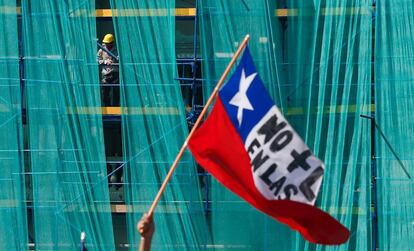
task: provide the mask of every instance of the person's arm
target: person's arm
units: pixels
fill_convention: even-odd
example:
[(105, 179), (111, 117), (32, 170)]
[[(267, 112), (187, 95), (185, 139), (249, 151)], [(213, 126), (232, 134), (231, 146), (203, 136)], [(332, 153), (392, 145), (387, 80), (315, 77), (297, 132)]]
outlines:
[(103, 59), (103, 64), (108, 65), (112, 65), (113, 63), (112, 57), (110, 57), (106, 58), (104, 61)]
[(139, 251), (150, 251), (152, 238), (155, 228), (154, 224), (153, 219), (152, 217), (148, 217), (147, 214), (144, 214), (141, 219), (138, 223), (137, 225), (137, 229), (141, 236)]
[(102, 55), (103, 52), (102, 49), (99, 49), (97, 53), (97, 58), (98, 64), (103, 64), (104, 62)]

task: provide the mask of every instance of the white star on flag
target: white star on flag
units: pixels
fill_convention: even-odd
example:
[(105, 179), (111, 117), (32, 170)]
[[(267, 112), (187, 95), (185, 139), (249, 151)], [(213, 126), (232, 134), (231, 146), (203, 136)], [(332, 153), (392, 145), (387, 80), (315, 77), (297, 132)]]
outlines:
[(250, 75), (246, 78), (245, 71), (246, 70), (242, 69), (242, 74), (240, 79), (239, 90), (235, 95), (230, 101), (230, 104), (238, 107), (237, 114), (237, 118), (239, 123), (239, 127), (240, 127), (242, 123), (243, 113), (243, 109), (252, 110), (254, 110), (248, 98), (246, 93), (252, 82), (257, 74), (257, 72)]

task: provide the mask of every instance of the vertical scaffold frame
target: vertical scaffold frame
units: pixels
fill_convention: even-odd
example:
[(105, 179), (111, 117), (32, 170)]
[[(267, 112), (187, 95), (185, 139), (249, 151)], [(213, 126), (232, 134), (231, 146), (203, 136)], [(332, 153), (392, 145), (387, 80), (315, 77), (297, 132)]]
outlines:
[[(200, 0), (195, 0), (195, 15), (189, 18), (194, 21), (193, 36), (193, 50), (192, 57), (186, 58), (177, 58), (177, 65), (181, 65), (183, 70), (181, 76), (176, 79), (180, 82), (181, 87), (186, 88), (190, 87), (191, 91), (190, 100), (191, 98), (191, 108), (188, 112), (186, 118), (190, 130), (199, 116), (204, 106), (204, 102), (198, 97), (203, 94), (198, 91), (202, 86), (203, 78), (198, 78), (198, 70), (200, 65), (202, 61), (198, 54), (199, 46), (199, 8)], [(209, 192), (210, 188), (210, 179), (209, 174), (203, 171), (199, 167), (199, 172), (198, 174), (200, 179), (204, 180), (204, 189), (203, 194), (204, 206), (204, 210), (206, 213), (210, 212), (210, 196)], [(190, 65), (191, 69), (191, 76), (185, 76), (185, 67)], [(187, 19), (189, 17), (176, 17), (177, 20), (183, 19)]]

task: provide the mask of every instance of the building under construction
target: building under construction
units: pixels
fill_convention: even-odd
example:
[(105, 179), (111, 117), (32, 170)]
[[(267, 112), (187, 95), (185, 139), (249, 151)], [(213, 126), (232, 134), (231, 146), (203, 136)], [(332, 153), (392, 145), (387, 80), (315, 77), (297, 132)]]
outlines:
[[(291, 125), (318, 158), (325, 163), (324, 177), (315, 206), (328, 213), (350, 230), (349, 240), (342, 245), (328, 246), (309, 243), (296, 231), (262, 213), (224, 187), (198, 164), (188, 149), (186, 149), (154, 212), (155, 232), (150, 250), (414, 250), (414, 124), (411, 111), (414, 104), (414, 1), (405, 0), (154, 0), (0, 0), (0, 183), (0, 250), (78, 250), (82, 244), (89, 250), (137, 250), (141, 241), (136, 225), (143, 214), (148, 211), (179, 150), (213, 90), (246, 34), (250, 35), (249, 48), (258, 72), (269, 94)], [(83, 231), (87, 237), (81, 244), (80, 236)]]

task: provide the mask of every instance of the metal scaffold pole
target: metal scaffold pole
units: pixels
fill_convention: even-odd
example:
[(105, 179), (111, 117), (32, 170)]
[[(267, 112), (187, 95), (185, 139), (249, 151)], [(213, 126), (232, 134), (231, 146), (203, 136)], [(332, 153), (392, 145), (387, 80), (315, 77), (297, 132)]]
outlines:
[[(196, 14), (195, 12), (194, 29), (193, 48), (193, 52), (192, 73), (192, 79), (193, 77), (192, 86), (192, 107), (193, 111), (195, 110), (197, 90), (197, 81), (196, 77), (197, 71), (197, 64), (198, 36), (198, 24), (199, 4), (199, 0), (195, 1)], [(192, 121), (193, 122), (197, 120), (197, 116), (193, 116)]]
[[(372, 190), (371, 194), (372, 198), (371, 200), (373, 205), (373, 212), (371, 212), (372, 224), (372, 250), (376, 251), (378, 246), (378, 200), (377, 195), (378, 197), (377, 186), (377, 171), (375, 139), (376, 137), (376, 132), (375, 123), (376, 125), (375, 116), (375, 112), (371, 112), (371, 161), (372, 159), (371, 166), (371, 186)], [(375, 107), (375, 77), (373, 84), (372, 82), (371, 93), (371, 102)], [(372, 27), (372, 36), (375, 37), (375, 28), (374, 30), (375, 25), (376, 14), (375, 9), (373, 11), (372, 24), (374, 27)], [(372, 50), (374, 61), (373, 69), (372, 73), (375, 76), (375, 43), (373, 43)], [(373, 6), (375, 6), (375, 0), (373, 0)]]

